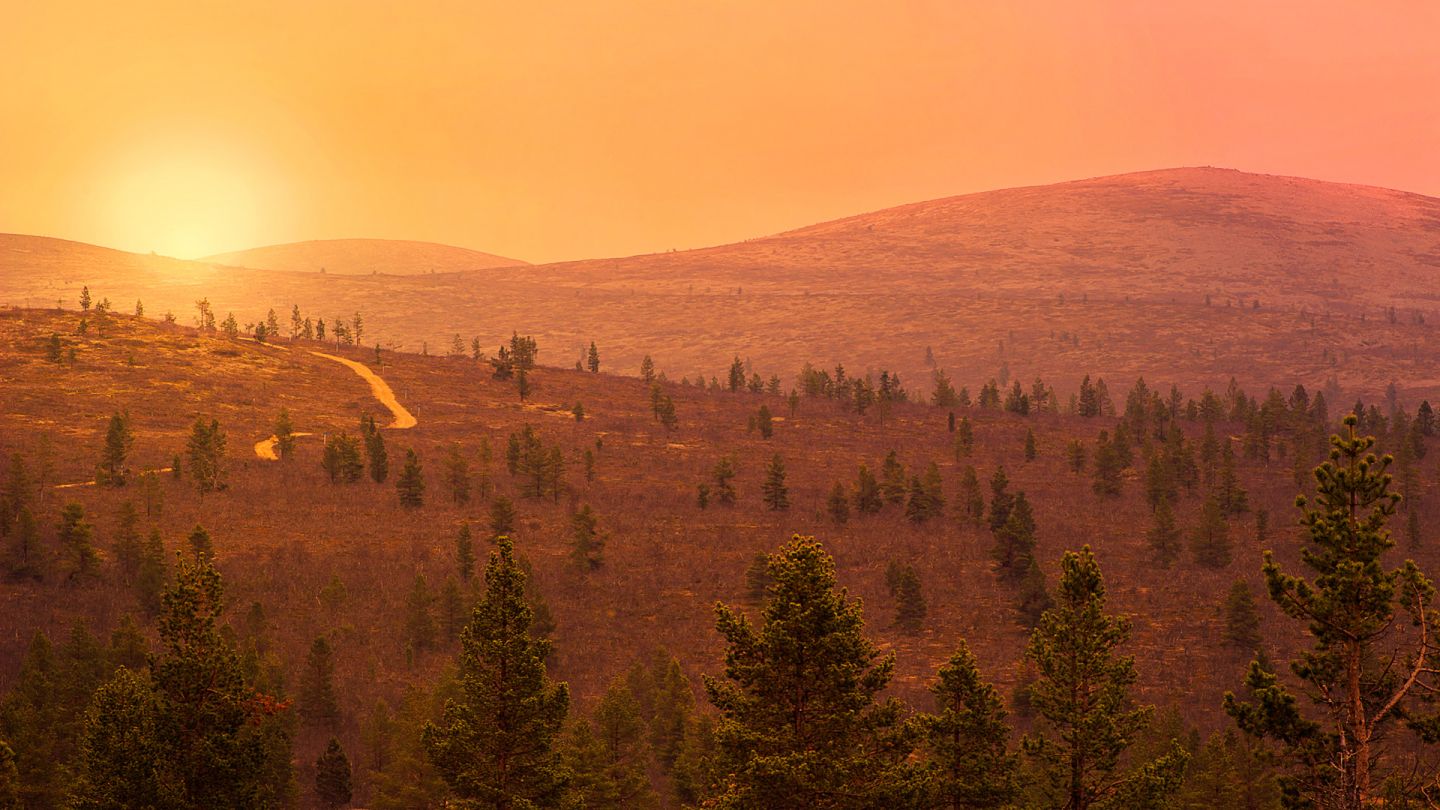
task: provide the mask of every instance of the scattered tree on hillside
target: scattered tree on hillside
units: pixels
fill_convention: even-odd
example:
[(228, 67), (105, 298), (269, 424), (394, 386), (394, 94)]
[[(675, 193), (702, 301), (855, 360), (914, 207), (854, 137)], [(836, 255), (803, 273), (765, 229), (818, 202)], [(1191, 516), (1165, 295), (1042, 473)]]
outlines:
[(589, 372), (594, 373), (598, 373), (600, 366), (600, 358), (598, 350), (594, 341), (591, 341), (587, 355), (586, 362)]
[(1147, 534), (1147, 541), (1158, 565), (1162, 568), (1169, 568), (1179, 557), (1181, 550), (1181, 534), (1176, 524), (1175, 516), (1168, 499), (1162, 497), (1153, 511), (1153, 523)]
[(722, 505), (733, 506), (736, 501), (736, 492), (731, 482), (736, 474), (733, 461), (729, 456), (721, 458), (716, 464), (712, 471), (714, 482), (713, 495), (716, 502)]
[(486, 592), (462, 634), (456, 695), (446, 702), (441, 722), (426, 724), (421, 737), (427, 755), (457, 799), (479, 806), (501, 807), (556, 806), (564, 794), (566, 777), (553, 745), (568, 711), (568, 690), (564, 684), (553, 684), (546, 675), (544, 661), (550, 650), (550, 641), (528, 634), (534, 615), (525, 598), (525, 575), (515, 561), (511, 541), (502, 538), (485, 571)]
[(884, 504), (879, 483), (863, 462), (858, 468), (855, 490), (855, 499), (856, 511), (861, 514), (875, 514), (881, 511)]
[(339, 707), (334, 685), (334, 666), (331, 648), (322, 635), (314, 639), (309, 650), (301, 678), (299, 698), (299, 715), (309, 723), (321, 725), (332, 725), (339, 719)]
[(226, 438), (217, 420), (211, 419), (207, 424), (203, 417), (198, 416), (187, 442), (187, 449), (190, 475), (201, 495), (226, 488), (224, 459)]
[(1191, 550), (1197, 564), (1210, 568), (1223, 568), (1229, 565), (1232, 559), (1232, 543), (1229, 537), (1228, 525), (1218, 497), (1213, 494), (1206, 499), (1202, 512), (1201, 521), (1191, 536)]
[(423, 498), (425, 486), (421, 465), (418, 457), (413, 449), (407, 449), (405, 463), (397, 480), (397, 488), (400, 504), (407, 509), (419, 509), (423, 504)]
[(572, 559), (579, 568), (586, 571), (593, 571), (602, 566), (605, 539), (598, 529), (598, 521), (589, 505), (583, 505), (572, 517), (572, 527), (573, 541), (571, 555)]
[(1027, 647), (1027, 656), (1040, 674), (1029, 690), (1030, 701), (1040, 721), (1034, 734), (1026, 736), (1023, 747), (1036, 766), (1037, 785), (1047, 805), (1084, 810), (1112, 802), (1119, 806), (1156, 806), (1178, 786), (1188, 755), (1173, 741), (1168, 752), (1125, 773), (1120, 772), (1122, 757), (1149, 723), (1154, 707), (1135, 707), (1128, 692), (1136, 678), (1133, 660), (1114, 651), (1129, 638), (1129, 621), (1104, 613), (1105, 591), (1098, 565), (1087, 545), (1079, 552), (1068, 552), (1063, 556), (1056, 606), (1045, 612)]
[(1233, 584), (1224, 602), (1224, 626), (1222, 637), (1226, 644), (1248, 655), (1261, 655), (1263, 638), (1260, 631), (1261, 619), (1259, 611), (1249, 585), (1242, 579), (1237, 579)]
[(276, 440), (275, 447), (277, 455), (282, 461), (287, 460), (291, 457), (294, 451), (296, 441), (291, 420), (287, 409), (282, 407), (277, 418), (274, 428), (274, 435)]
[(979, 810), (1011, 806), (1020, 795), (1019, 756), (1008, 748), (1011, 731), (1007, 723), (1004, 703), (996, 689), (982, 678), (975, 657), (962, 639), (954, 654), (938, 672), (939, 680), (929, 688), (935, 697), (936, 713), (918, 715), (917, 720), (926, 766), (922, 774), (926, 807)]
[(786, 474), (784, 463), (782, 458), (778, 453), (773, 456), (767, 468), (766, 478), (762, 486), (763, 500), (767, 507), (773, 511), (779, 511), (788, 509), (789, 505), (788, 493), (785, 482)]
[(331, 483), (355, 483), (359, 481), (364, 472), (364, 465), (361, 459), (360, 443), (358, 439), (342, 432), (327, 437), (322, 456), (322, 465)]
[(351, 767), (346, 755), (337, 739), (333, 737), (329, 741), (325, 750), (316, 761), (315, 766), (316, 775), (315, 780), (316, 795), (323, 807), (329, 810), (336, 810), (349, 804), (352, 798)]
[(705, 678), (706, 693), (721, 715), (715, 730), (717, 780), (711, 802), (718, 807), (786, 806), (824, 808), (883, 805), (909, 779), (902, 708), (895, 700), (877, 700), (892, 678), (894, 662), (864, 637), (860, 607), (836, 589), (833, 561), (812, 538), (797, 537), (767, 562), (773, 584), (757, 625), (736, 609), (717, 604), (717, 629), (728, 646), (724, 674)]
[(109, 422), (105, 442), (95, 476), (96, 483), (102, 486), (120, 487), (125, 485), (130, 475), (126, 462), (133, 445), (133, 435), (129, 426), (129, 413), (114, 413)]
[(836, 481), (827, 502), (827, 510), (833, 522), (837, 525), (844, 525), (848, 522), (850, 511), (848, 498), (846, 489), (843, 483)]
[(87, 519), (83, 506), (77, 503), (67, 503), (62, 510), (58, 530), (58, 538), (64, 554), (67, 568), (67, 578), (72, 581), (78, 578), (91, 576), (98, 572), (99, 559), (93, 546), (93, 527)]
[(463, 505), (469, 501), (471, 486), (469, 464), (463, 451), (458, 442), (452, 442), (448, 448), (445, 463), (445, 480), (455, 505)]
[(1327, 807), (1357, 808), (1379, 804), (1381, 792), (1387, 792), (1386, 805), (1420, 799), (1422, 784), (1410, 778), (1416, 765), (1405, 752), (1382, 744), (1389, 734), (1408, 724), (1428, 743), (1440, 738), (1440, 721), (1419, 711), (1423, 697), (1434, 690), (1433, 643), (1427, 636), (1435, 615), (1430, 605), (1435, 587), (1410, 560), (1386, 571), (1382, 558), (1394, 545), (1386, 524), (1395, 512), (1398, 496), (1390, 491), (1389, 456), (1377, 459), (1371, 451), (1375, 439), (1357, 434), (1357, 417), (1346, 415), (1344, 435), (1332, 436), (1330, 458), (1315, 471), (1316, 496), (1296, 499), (1307, 535), (1303, 558), (1314, 579), (1285, 573), (1267, 550), (1263, 570), (1270, 596), (1286, 615), (1304, 622), (1315, 644), (1290, 665), (1314, 711), (1304, 709), (1296, 694), (1258, 660), (1252, 663), (1246, 682), (1248, 701), (1227, 693), (1224, 707), (1243, 732), (1272, 742), (1285, 756), (1283, 785), (1297, 800)]

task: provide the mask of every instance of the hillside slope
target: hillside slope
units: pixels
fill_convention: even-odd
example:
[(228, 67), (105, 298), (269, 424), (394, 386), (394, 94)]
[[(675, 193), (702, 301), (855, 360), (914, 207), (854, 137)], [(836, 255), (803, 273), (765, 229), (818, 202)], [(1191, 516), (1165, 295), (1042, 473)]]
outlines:
[(551, 364), (571, 364), (594, 339), (608, 368), (632, 373), (647, 353), (672, 377), (721, 376), (736, 354), (765, 374), (792, 375), (804, 362), (898, 372), (914, 387), (928, 387), (928, 354), (973, 392), (990, 376), (1045, 377), (1068, 395), (1086, 373), (1112, 378), (1163, 377), (1188, 386), (1223, 387), (1233, 375), (1249, 388), (1302, 382), (1350, 397), (1377, 397), (1393, 381), (1406, 401), (1440, 397), (1440, 377), (1433, 369), (1440, 319), (1440, 200), (1395, 191), (1212, 169), (1178, 169), (968, 195), (889, 209), (732, 245), (644, 256), (444, 274), (356, 277), (228, 268), (112, 252), (30, 237), (0, 237), (0, 302), (47, 306), (59, 299), (71, 307), (82, 283), (128, 308), (139, 297), (152, 315), (171, 309), (187, 324), (200, 297), (245, 323), (293, 307), (326, 320), (363, 311), (371, 338), (408, 351), (441, 351), (457, 336), (490, 349), (513, 330), (537, 336)]
[(374, 239), (336, 239), (306, 241), (266, 246), (214, 255), (197, 260), (201, 262), (269, 270), (305, 271), (355, 275), (382, 274), (403, 275), (452, 272), (524, 265), (528, 262), (459, 247), (422, 241)]

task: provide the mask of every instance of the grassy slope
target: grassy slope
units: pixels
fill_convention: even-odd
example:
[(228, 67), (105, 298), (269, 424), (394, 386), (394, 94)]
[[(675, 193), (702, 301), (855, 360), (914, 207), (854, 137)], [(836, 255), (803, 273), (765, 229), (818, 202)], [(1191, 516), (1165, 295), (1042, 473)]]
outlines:
[[(288, 466), (254, 459), (252, 448), (284, 405), (299, 431), (353, 430), (362, 411), (384, 415), (363, 381), (342, 366), (301, 352), (197, 338), (190, 331), (117, 317), (100, 339), (70, 336), (76, 316), (45, 311), (0, 312), (0, 453), (32, 452), (42, 431), (55, 443), (57, 481), (88, 478), (111, 411), (129, 408), (137, 436), (134, 459), (142, 468), (167, 464), (197, 414), (217, 417), (229, 434), (230, 490), (200, 500), (185, 482), (166, 480), (166, 507), (157, 524), (175, 549), (197, 521), (210, 528), (238, 615), (254, 600), (263, 603), (294, 686), (309, 642), (317, 633), (333, 632), (348, 737), (377, 697), (396, 698), (407, 684), (435, 677), (453, 651), (425, 653), (407, 670), (401, 642), (406, 594), (417, 571), (436, 588), (455, 571), (453, 537), (461, 520), (484, 526), (487, 504), (449, 504), (440, 475), (444, 447), (458, 440), (474, 465), (482, 437), (496, 450), (490, 473), (499, 491), (515, 498), (521, 517), (518, 546), (530, 557), (558, 624), (554, 670), (586, 704), (635, 657), (657, 643), (677, 651), (691, 675), (718, 670), (720, 647), (712, 628), (712, 603), (742, 598), (744, 568), (755, 551), (772, 549), (793, 532), (818, 535), (837, 558), (840, 582), (865, 602), (870, 634), (898, 655), (896, 691), (913, 700), (961, 636), (975, 648), (988, 675), (1009, 687), (1025, 638), (1011, 617), (1011, 598), (988, 570), (989, 534), (947, 520), (916, 528), (895, 510), (836, 529), (822, 514), (829, 486), (895, 447), (908, 467), (939, 461), (953, 502), (959, 479), (940, 409), (899, 406), (885, 423), (842, 413), (827, 402), (808, 401), (766, 441), (746, 430), (746, 419), (763, 402), (784, 415), (782, 401), (755, 395), (714, 394), (672, 385), (681, 427), (669, 435), (650, 417), (645, 389), (638, 380), (541, 368), (531, 403), (469, 361), (387, 353), (381, 373), (420, 422), (413, 430), (387, 433), (393, 475), (406, 446), (422, 453), (428, 481), (427, 504), (417, 515), (401, 512), (391, 485), (332, 486), (321, 478), (319, 441), (304, 438)], [(1193, 720), (1213, 725), (1220, 693), (1238, 683), (1242, 662), (1219, 646), (1220, 600), (1236, 576), (1259, 584), (1259, 551), (1249, 517), (1232, 524), (1237, 561), (1225, 571), (1203, 571), (1186, 562), (1168, 573), (1147, 564), (1143, 536), (1150, 519), (1133, 472), (1122, 498), (1102, 502), (1063, 464), (1062, 449), (1071, 436), (1090, 440), (1114, 420), (974, 413), (979, 446), (971, 461), (985, 480), (1001, 462), (1035, 504), (1043, 563), (1051, 578), (1061, 551), (1087, 542), (1096, 547), (1110, 583), (1113, 608), (1133, 615), (1143, 697), (1181, 706)], [(0, 604), (12, 632), (0, 634), (0, 690), (12, 682), (29, 633), (39, 627), (56, 634), (77, 614), (106, 630), (135, 605), (128, 591), (105, 582), (68, 586), (53, 580), (40, 586), (0, 584)], [(506, 435), (527, 422), (567, 449), (569, 495), (557, 502), (519, 499), (502, 460)], [(1272, 511), (1272, 544), (1286, 562), (1296, 559), (1288, 461), (1265, 468), (1242, 462), (1241, 475), (1254, 500)], [(889, 559), (916, 563), (931, 610), (926, 631), (913, 638), (892, 633), (883, 573)], [(60, 503), (73, 499), (86, 505), (107, 558), (117, 504), (139, 491), (90, 488), (48, 492), (41, 519), (50, 545)], [(603, 569), (584, 576), (567, 563), (570, 507), (591, 503), (610, 537)], [(722, 454), (738, 456), (740, 504), (734, 509), (697, 510), (693, 489)], [(774, 451), (786, 458), (793, 507), (785, 514), (762, 511), (759, 489), (764, 463)], [(74, 367), (45, 363), (42, 344), (53, 330), (78, 347)], [(332, 574), (344, 580), (350, 597), (337, 616), (329, 616), (316, 597)], [(1298, 627), (1271, 621), (1266, 633), (1281, 656), (1298, 640)], [(578, 459), (601, 438), (594, 483), (585, 483)], [(1026, 426), (1036, 431), (1041, 457), (1025, 465), (1021, 449)], [(1178, 505), (1182, 527), (1197, 522), (1198, 497)], [(590, 416), (577, 425), (567, 411), (579, 399)], [(354, 358), (373, 365), (373, 351)]]
[(897, 371), (914, 385), (926, 382), (925, 348), (957, 378), (979, 383), (1007, 364), (1017, 378), (1044, 376), (1068, 393), (1085, 372), (1127, 380), (1141, 374), (1191, 387), (1222, 387), (1233, 373), (1247, 389), (1298, 381), (1317, 388), (1333, 375), (1348, 399), (1376, 397), (1394, 380), (1412, 405), (1422, 397), (1440, 398), (1440, 379), (1430, 361), (1440, 349), (1435, 292), (1440, 265), (1440, 201), (1403, 192), (1211, 169), (1179, 169), (969, 195), (903, 206), (732, 245), (643, 256), (435, 275), (354, 277), (228, 268), (142, 256), (32, 237), (0, 237), (0, 302), (32, 306), (73, 305), (82, 283), (128, 311), (139, 297), (153, 316), (170, 309), (189, 324), (195, 299), (209, 297), (221, 317), (231, 310), (245, 324), (275, 308), (284, 322), (293, 304), (315, 318), (365, 314), (370, 342), (440, 351), (456, 333), (492, 349), (514, 329), (537, 336), (545, 363), (568, 367), (594, 339), (611, 369), (633, 374), (646, 353), (673, 376), (720, 375), (735, 353), (764, 368), (789, 371), (806, 361)]

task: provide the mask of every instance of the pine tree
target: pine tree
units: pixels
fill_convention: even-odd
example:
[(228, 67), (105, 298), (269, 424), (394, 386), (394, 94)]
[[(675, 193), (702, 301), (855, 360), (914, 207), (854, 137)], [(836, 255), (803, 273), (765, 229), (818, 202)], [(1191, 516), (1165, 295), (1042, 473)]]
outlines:
[(1018, 580), (1016, 596), (1016, 610), (1020, 626), (1028, 632), (1033, 631), (1038, 625), (1045, 612), (1054, 607), (1054, 601), (1049, 593), (1044, 573), (1032, 555), (1025, 570)]
[(1212, 494), (1205, 502), (1202, 512), (1201, 521), (1193, 533), (1191, 539), (1191, 550), (1197, 564), (1210, 568), (1223, 568), (1228, 566), (1232, 559), (1232, 543), (1229, 537), (1228, 525), (1219, 498)]
[(611, 808), (618, 810), (629, 808), (655, 808), (659, 800), (650, 786), (646, 767), (649, 757), (640, 705), (624, 678), (615, 678), (595, 709), (593, 724), (583, 721), (575, 725), (567, 741), (567, 755), (574, 778), (571, 784), (572, 793), (584, 808)]
[(975, 657), (962, 639), (954, 654), (938, 673), (939, 681), (929, 688), (935, 697), (936, 713), (919, 715), (918, 721), (924, 751), (926, 807), (981, 810), (1010, 806), (1019, 796), (1019, 756), (1007, 749), (1010, 732), (1002, 699), (994, 687), (982, 679)]
[(587, 368), (592, 373), (598, 373), (600, 366), (600, 357), (595, 342), (591, 340), (587, 355)]
[(957, 459), (968, 457), (973, 453), (975, 442), (974, 431), (970, 420), (967, 416), (961, 418), (958, 423), (954, 445), (955, 453)]
[(471, 485), (469, 466), (464, 454), (458, 442), (452, 442), (449, 446), (445, 463), (445, 480), (455, 505), (463, 505), (469, 501)]
[(145, 614), (151, 616), (158, 614), (162, 606), (162, 596), (166, 583), (167, 571), (165, 551), (159, 529), (153, 529), (144, 545), (135, 581), (136, 592), (141, 607)]
[(282, 407), (277, 418), (274, 428), (275, 444), (276, 453), (282, 461), (290, 458), (294, 452), (296, 440), (288, 409)]
[(1225, 515), (1236, 515), (1248, 511), (1248, 501), (1246, 492), (1239, 484), (1235, 468), (1234, 454), (1228, 441), (1224, 444), (1221, 454), (1221, 469), (1219, 474), (1218, 495), (1221, 507)]
[(142, 545), (139, 530), (139, 515), (132, 502), (127, 500), (121, 503), (117, 515), (113, 546), (115, 559), (120, 569), (122, 581), (127, 585), (133, 583), (140, 564)]
[(190, 475), (201, 495), (224, 489), (226, 485), (224, 459), (226, 438), (217, 421), (212, 419), (207, 424), (203, 417), (198, 417), (194, 425), (187, 444)]
[(463, 632), (456, 695), (446, 702), (442, 721), (425, 725), (421, 740), (429, 758), (457, 799), (476, 807), (507, 808), (556, 806), (565, 791), (565, 776), (553, 747), (569, 706), (567, 686), (550, 682), (543, 665), (551, 643), (528, 635), (533, 613), (525, 598), (525, 576), (515, 561), (510, 540), (501, 540), (486, 569), (486, 593)]
[(1037, 457), (1037, 451), (1036, 440), (1033, 429), (1027, 428), (1024, 444), (1024, 457), (1027, 462), (1032, 461)]
[(1107, 432), (1101, 431), (1094, 455), (1095, 477), (1093, 487), (1094, 492), (1102, 497), (1119, 495), (1121, 491), (1122, 474), (1124, 466), (1122, 459), (1116, 447), (1116, 442), (1112, 440)]
[(416, 652), (433, 648), (436, 640), (436, 627), (433, 613), (434, 597), (423, 574), (417, 574), (406, 602), (405, 637), (408, 648)]
[(960, 511), (958, 516), (960, 520), (978, 527), (983, 523), (985, 511), (985, 503), (979, 482), (978, 475), (974, 467), (967, 464), (962, 473), (961, 484), (961, 493), (958, 505)]
[(213, 560), (214, 554), (213, 541), (208, 531), (198, 523), (187, 537), (187, 541), (191, 548), (193, 556), (197, 561), (204, 560)]
[(468, 584), (473, 576), (476, 559), (473, 547), (473, 541), (469, 522), (467, 521), (462, 524), (457, 536), (456, 556), (458, 569), (461, 581)]
[(891, 787), (904, 780), (911, 743), (902, 729), (901, 706), (895, 701), (876, 701), (891, 679), (894, 663), (864, 637), (860, 606), (836, 588), (833, 561), (813, 539), (797, 536), (768, 562), (773, 581), (758, 627), (738, 610), (720, 604), (716, 606), (717, 628), (728, 647), (724, 674), (704, 679), (707, 694), (721, 714), (716, 731), (716, 766), (720, 774), (712, 807), (793, 807), (826, 808), (880, 806), (890, 795)]
[(994, 533), (995, 545), (992, 550), (992, 556), (997, 564), (997, 573), (1001, 579), (1014, 584), (1021, 580), (1029, 568), (1034, 554), (1036, 528), (1031, 507), (1023, 492), (1018, 493), (1004, 525)]
[(922, 629), (927, 612), (927, 606), (922, 591), (918, 575), (912, 566), (907, 565), (901, 569), (892, 592), (896, 605), (894, 626), (903, 633), (916, 634)]
[(1111, 803), (1121, 806), (1155, 806), (1176, 789), (1188, 755), (1174, 742), (1169, 752), (1124, 774), (1118, 773), (1122, 756), (1149, 722), (1153, 707), (1134, 707), (1128, 692), (1136, 677), (1132, 658), (1114, 653), (1129, 638), (1128, 620), (1104, 614), (1105, 590), (1096, 560), (1088, 547), (1064, 554), (1056, 606), (1045, 612), (1027, 647), (1027, 656), (1040, 675), (1029, 691), (1031, 703), (1041, 721), (1036, 733), (1025, 738), (1024, 751), (1034, 762), (1046, 805), (1084, 810)]
[[(1435, 588), (1411, 561), (1386, 571), (1382, 557), (1395, 545), (1386, 526), (1399, 498), (1390, 491), (1389, 456), (1378, 459), (1370, 451), (1375, 439), (1357, 435), (1357, 417), (1346, 415), (1344, 436), (1332, 436), (1330, 458), (1315, 471), (1315, 499), (1296, 499), (1308, 537), (1301, 557), (1314, 579), (1285, 573), (1267, 550), (1263, 570), (1269, 594), (1286, 615), (1304, 622), (1315, 644), (1290, 665), (1316, 711), (1303, 711), (1296, 695), (1259, 661), (1252, 663), (1245, 683), (1252, 697), (1246, 701), (1227, 693), (1224, 707), (1244, 733), (1272, 741), (1286, 757), (1285, 789), (1299, 801), (1349, 810), (1376, 804), (1389, 776), (1407, 779), (1412, 765), (1380, 743), (1393, 728), (1408, 723), (1428, 742), (1439, 738), (1440, 721), (1419, 714), (1418, 694), (1434, 689), (1425, 653), (1430, 645), (1424, 634)], [(1387, 804), (1416, 796), (1387, 797)]]
[(338, 701), (334, 686), (334, 666), (331, 648), (322, 635), (312, 642), (301, 679), (299, 699), (299, 714), (309, 723), (326, 725), (335, 723), (339, 717)]
[(6, 742), (0, 739), (0, 810), (20, 810), (22, 806), (20, 800), (20, 788), (19, 775), (14, 752)]
[(379, 430), (374, 428), (373, 418), (370, 423), (371, 430), (364, 431), (364, 444), (367, 461), (368, 470), (373, 481), (378, 484), (383, 484), (388, 476), (388, 456), (383, 436)]
[(93, 546), (93, 527), (86, 518), (84, 507), (77, 503), (70, 503), (63, 506), (58, 533), (58, 538), (63, 549), (68, 567), (68, 579), (87, 577), (97, 573), (99, 561)]
[(887, 453), (882, 465), (880, 489), (885, 502), (896, 504), (902, 503), (906, 498), (908, 492), (907, 479), (904, 467), (898, 460), (896, 451), (892, 450)]
[(1008, 479), (1002, 466), (997, 468), (990, 481), (991, 495), (989, 525), (992, 532), (996, 532), (1002, 528), (1008, 519), (1015, 502), (1015, 496), (1008, 491)]
[(765, 598), (771, 585), (775, 583), (770, 571), (770, 556), (763, 552), (757, 552), (752, 558), (744, 574), (747, 599), (752, 602), (759, 602)]
[(1175, 516), (1168, 499), (1162, 497), (1153, 513), (1153, 525), (1147, 533), (1147, 541), (1158, 565), (1162, 568), (1169, 568), (1179, 557), (1181, 550), (1181, 534), (1176, 524)]
[(343, 432), (326, 437), (322, 459), (322, 467), (326, 472), (331, 483), (357, 483), (365, 470), (360, 457), (360, 440)]
[(850, 512), (848, 496), (844, 484), (837, 481), (833, 487), (827, 503), (827, 510), (833, 522), (837, 525), (845, 525), (848, 521)]
[(1224, 626), (1222, 637), (1226, 644), (1240, 651), (1250, 655), (1260, 654), (1263, 639), (1260, 633), (1261, 618), (1251, 590), (1245, 580), (1241, 579), (1234, 582), (1224, 603)]
[(754, 420), (762, 438), (767, 440), (771, 438), (773, 434), (773, 419), (767, 405), (762, 404), (759, 409)]
[(423, 497), (425, 486), (422, 470), (418, 457), (413, 449), (406, 449), (406, 460), (400, 475), (397, 479), (397, 490), (401, 506), (408, 509), (419, 509), (423, 504)]
[(603, 563), (604, 536), (599, 532), (597, 519), (589, 505), (583, 505), (572, 517), (573, 542), (571, 556), (576, 566), (585, 571), (596, 571)]
[(102, 486), (120, 487), (125, 485), (129, 476), (126, 461), (133, 446), (133, 435), (129, 427), (129, 418), (128, 413), (114, 413), (109, 422), (105, 442), (96, 475), (96, 483)]
[(491, 539), (497, 539), (501, 537), (514, 537), (516, 525), (516, 513), (510, 499), (501, 495), (492, 502), (490, 512)]
[(766, 479), (762, 485), (763, 501), (771, 511), (780, 511), (788, 509), (789, 505), (788, 492), (785, 484), (786, 474), (783, 460), (779, 454), (774, 454), (767, 468)]
[(855, 503), (857, 514), (877, 514), (883, 507), (883, 500), (878, 481), (863, 462), (858, 469), (855, 493)]
[(61, 803), (62, 782), (60, 773), (62, 742), (58, 732), (64, 708), (59, 701), (59, 668), (53, 645), (44, 632), (37, 630), (32, 637), (11, 690), (0, 704), (0, 735), (13, 746), (19, 779), (19, 790), (23, 806), (41, 808), (57, 806)]
[(315, 779), (316, 795), (322, 806), (330, 810), (335, 810), (350, 803), (352, 796), (351, 779), (352, 775), (350, 763), (337, 739), (332, 737), (329, 741), (325, 750), (315, 762), (316, 775)]
[(736, 474), (732, 460), (728, 457), (723, 457), (716, 464), (712, 472), (714, 483), (714, 499), (720, 505), (733, 506), (736, 501), (736, 492), (731, 482)]

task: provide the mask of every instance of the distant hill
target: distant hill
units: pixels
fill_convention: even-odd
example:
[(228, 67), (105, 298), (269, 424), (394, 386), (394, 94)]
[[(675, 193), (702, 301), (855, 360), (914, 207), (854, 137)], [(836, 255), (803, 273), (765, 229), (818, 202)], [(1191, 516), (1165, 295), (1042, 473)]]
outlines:
[(1190, 390), (1226, 386), (1232, 376), (1249, 389), (1302, 384), (1348, 398), (1380, 396), (1393, 381), (1405, 401), (1439, 397), (1440, 311), (1440, 200), (1393, 190), (1207, 168), (1184, 168), (972, 194), (896, 207), (724, 246), (629, 257), (429, 274), (348, 276), (182, 262), (30, 237), (0, 236), (0, 304), (73, 305), (82, 283), (126, 308), (143, 298), (152, 317), (169, 309), (189, 324), (195, 300), (206, 296), (221, 315), (232, 310), (243, 324), (295, 305), (318, 318), (365, 313), (369, 339), (410, 351), (438, 351), (476, 336), (490, 351), (514, 329), (538, 339), (542, 363), (571, 366), (593, 339), (606, 369), (634, 373), (647, 353), (670, 378), (723, 377), (733, 357), (747, 359), (762, 376), (779, 375), (787, 388), (803, 363), (899, 373), (912, 391), (929, 392), (930, 358), (974, 394), (987, 379), (1045, 380), (1068, 396), (1086, 373), (1127, 384), (1138, 376)]
[(268, 270), (306, 271), (356, 275), (382, 274), (401, 275), (450, 272), (522, 265), (526, 262), (459, 247), (421, 241), (370, 239), (335, 239), (306, 241), (266, 246), (205, 257), (198, 261)]

